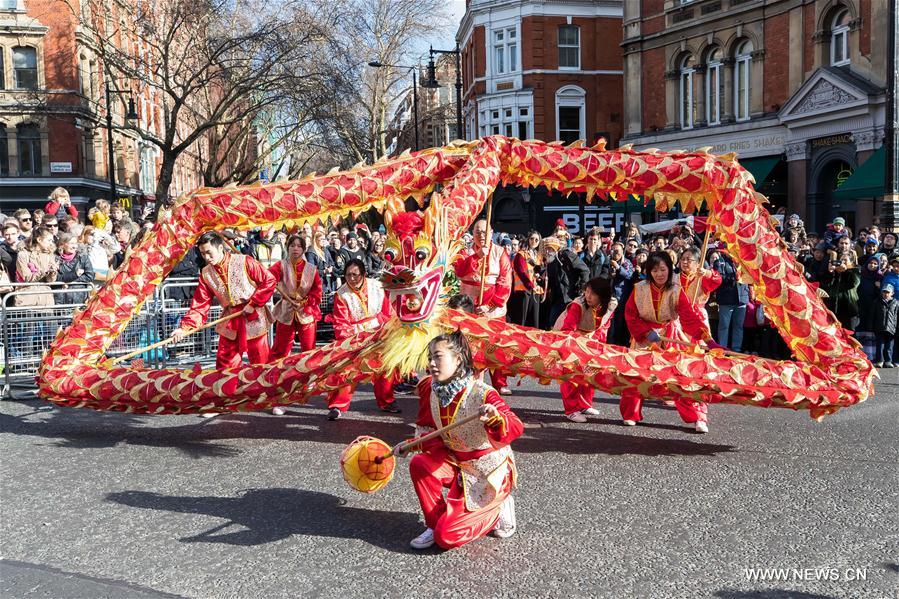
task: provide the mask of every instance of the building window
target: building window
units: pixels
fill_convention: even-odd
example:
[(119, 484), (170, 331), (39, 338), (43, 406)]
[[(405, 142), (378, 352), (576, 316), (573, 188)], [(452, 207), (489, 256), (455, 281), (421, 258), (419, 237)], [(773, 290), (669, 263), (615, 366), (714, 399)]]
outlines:
[(19, 167), (19, 174), (22, 176), (40, 176), (42, 172), (40, 131), (37, 125), (28, 124), (17, 126), (17, 136)]
[(9, 155), (8, 140), (5, 123), (0, 122), (0, 177), (5, 177), (9, 176)]
[(681, 60), (679, 72), (679, 100), (678, 104), (679, 108), (680, 124), (682, 129), (689, 129), (694, 126), (695, 118), (695, 100), (693, 90), (694, 78), (695, 70), (693, 64), (693, 60), (691, 55), (687, 55)]
[(17, 8), (17, 0), (0, 0), (0, 10), (9, 11), (15, 11)]
[(735, 57), (734, 86), (735, 97), (734, 106), (735, 117), (738, 121), (750, 119), (750, 79), (752, 43), (747, 40), (738, 45)]
[(561, 88), (556, 93), (557, 140), (569, 143), (579, 140), (586, 140), (585, 121), (585, 91), (581, 88), (573, 85)]
[(14, 88), (19, 89), (37, 89), (37, 70), (36, 49), (29, 47), (13, 47)]
[(723, 98), (723, 88), (721, 75), (722, 63), (722, 54), (720, 49), (714, 48), (708, 53), (707, 58), (705, 81), (705, 85), (706, 95), (705, 99), (706, 111), (706, 121), (708, 125), (716, 125), (720, 124), (721, 107)]
[(848, 10), (844, 9), (837, 13), (832, 22), (831, 39), (831, 66), (841, 66), (850, 64), (850, 58), (848, 45), (850, 16)]
[(518, 53), (517, 28), (513, 27), (498, 30), (493, 32), (494, 40), (494, 58), (493, 65), (495, 74), (504, 74), (516, 72), (518, 69), (518, 63), (517, 59)]
[(571, 25), (566, 25), (558, 27), (559, 69), (580, 69), (580, 61), (579, 27)]

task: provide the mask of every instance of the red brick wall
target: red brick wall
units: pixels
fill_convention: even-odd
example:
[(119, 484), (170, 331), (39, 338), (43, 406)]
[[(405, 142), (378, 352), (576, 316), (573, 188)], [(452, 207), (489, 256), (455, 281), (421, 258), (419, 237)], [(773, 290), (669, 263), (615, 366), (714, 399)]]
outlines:
[(869, 56), (871, 52), (870, 30), (874, 25), (872, 22), (872, 17), (871, 0), (860, 0), (859, 4), (861, 21), (862, 19), (859, 40), (859, 47), (861, 55)]
[(806, 4), (803, 8), (804, 12), (803, 17), (804, 17), (803, 32), (804, 40), (803, 65), (806, 73), (810, 72), (814, 68), (815, 60), (814, 56), (815, 44), (812, 38), (816, 31), (815, 12), (815, 8), (814, 4)]
[(641, 86), (643, 115), (642, 116), (643, 130), (650, 131), (655, 127), (663, 128), (667, 124), (666, 109), (665, 52), (663, 48), (657, 48), (644, 51), (642, 55), (642, 64), (643, 68)]
[(789, 13), (784, 12), (778, 15), (770, 17), (764, 23), (765, 47), (766, 51), (763, 64), (764, 80), (764, 112), (772, 112), (777, 110), (789, 99), (789, 42), (790, 38)]
[(641, 14), (643, 18), (641, 26), (642, 35), (648, 35), (660, 32), (665, 29), (664, 0), (642, 0)]

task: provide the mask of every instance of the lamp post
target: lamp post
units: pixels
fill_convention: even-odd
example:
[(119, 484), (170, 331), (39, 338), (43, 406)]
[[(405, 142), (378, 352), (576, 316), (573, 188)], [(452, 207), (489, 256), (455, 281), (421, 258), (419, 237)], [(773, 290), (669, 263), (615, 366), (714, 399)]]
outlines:
[[(105, 85), (107, 132), (108, 158), (109, 194), (109, 199), (110, 205), (115, 204), (117, 192), (116, 189), (113, 139), (112, 130), (113, 132), (112, 113), (111, 91), (108, 81)], [(135, 120), (139, 117), (136, 113), (134, 100), (132, 96), (129, 96), (128, 111), (125, 116), (126, 120)], [(112, 90), (119, 94), (123, 92), (119, 90)]]
[(462, 97), (461, 52), (458, 43), (454, 50), (441, 50), (430, 47), (429, 54), (429, 61), (427, 69), (427, 79), (422, 85), (423, 88), (435, 89), (440, 87), (439, 83), (436, 78), (436, 68), (433, 57), (435, 53), (455, 55), (456, 93), (456, 114), (457, 138), (461, 139), (465, 137), (462, 130)]
[(412, 72), (413, 88), (413, 111), (414, 127), (415, 151), (420, 150), (419, 139), (418, 101), (417, 92), (417, 67), (413, 66), (386, 64), (376, 61), (369, 61), (368, 66), (375, 68), (380, 68), (385, 67), (401, 69), (407, 69)]

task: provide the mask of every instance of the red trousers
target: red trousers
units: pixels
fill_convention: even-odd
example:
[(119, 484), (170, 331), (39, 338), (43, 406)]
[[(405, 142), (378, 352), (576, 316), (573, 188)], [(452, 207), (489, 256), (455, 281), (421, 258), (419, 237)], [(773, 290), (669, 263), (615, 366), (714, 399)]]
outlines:
[(563, 381), (560, 384), (560, 390), (565, 414), (569, 415), (592, 407), (595, 392), (594, 388), (584, 385), (579, 385)]
[(276, 322), (275, 337), (271, 352), (271, 359), (276, 360), (288, 356), (291, 351), (295, 334), (299, 334), (299, 340), (302, 352), (312, 350), (315, 346), (316, 331), (317, 325), (314, 321), (308, 324), (304, 325), (295, 320), (292, 324), (287, 325), (280, 322)]
[[(241, 366), (242, 362), (242, 355), (240, 351), (240, 345), (238, 340), (230, 340), (220, 335), (216, 361), (216, 368), (219, 369)], [(251, 364), (263, 364), (268, 362), (269, 354), (269, 348), (267, 335), (262, 335), (254, 339), (248, 339), (246, 342), (247, 355)]]
[(497, 390), (503, 387), (507, 387), (507, 375), (503, 372), (499, 370), (490, 370), (492, 385)]
[[(427, 451), (413, 456), (409, 464), (411, 478), (423, 512), (426, 526), (433, 529), (436, 544), (445, 550), (462, 546), (487, 534), (496, 526), (502, 504), (512, 490), (512, 475), (508, 475), (501, 491), (493, 502), (481, 509), (473, 512), (466, 510), (460, 475), (460, 469), (449, 461), (450, 457), (448, 449)], [(444, 499), (443, 489), (448, 489)]]
[[(374, 392), (377, 404), (379, 408), (383, 408), (394, 401), (393, 389), (396, 382), (393, 377), (379, 377), (373, 378)], [(347, 385), (328, 395), (328, 409), (336, 408), (344, 412), (348, 410), (355, 389), (355, 385)]]
[[(632, 420), (638, 422), (642, 420), (642, 398), (636, 390), (628, 389), (621, 393), (620, 408), (621, 415), (623, 420)], [(708, 421), (707, 411), (708, 407), (706, 403), (692, 401), (681, 399), (676, 399), (675, 406), (683, 421), (689, 424), (694, 423), (700, 420), (704, 422)]]

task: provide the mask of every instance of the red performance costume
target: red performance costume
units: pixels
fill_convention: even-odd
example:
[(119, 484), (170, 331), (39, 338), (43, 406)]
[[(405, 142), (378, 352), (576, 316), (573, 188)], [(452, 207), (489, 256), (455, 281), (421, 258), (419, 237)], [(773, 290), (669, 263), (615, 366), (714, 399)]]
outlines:
[[(470, 297), (475, 304), (475, 309), (485, 306), (489, 309), (485, 315), (489, 318), (505, 318), (506, 306), (512, 291), (512, 265), (508, 253), (500, 246), (491, 243), (485, 276), (483, 299), (480, 298), (482, 265), (486, 256), (485, 252), (475, 252), (457, 259), (453, 265), (455, 273), (461, 281), (460, 292)], [(507, 376), (499, 370), (495, 370), (490, 372), (493, 385), (498, 388), (507, 388)]]
[[(603, 316), (599, 316), (598, 309), (587, 306), (584, 298), (580, 297), (569, 304), (565, 313), (559, 319), (553, 329), (568, 332), (577, 332), (583, 335), (589, 335), (593, 340), (606, 343), (609, 329), (613, 319), (617, 302), (611, 303)], [(565, 414), (568, 415), (588, 409), (592, 407), (595, 391), (593, 387), (562, 381), (560, 387)]]
[(219, 324), (215, 330), (220, 335), (216, 363), (218, 369), (240, 366), (243, 352), (247, 354), (252, 365), (267, 363), (269, 354), (268, 336), (271, 320), (265, 305), (274, 293), (277, 281), (256, 259), (240, 254), (230, 254), (226, 252), (219, 264), (204, 266), (189, 311), (184, 315), (179, 326), (183, 328), (196, 328), (206, 321), (214, 297), (223, 308), (223, 317), (242, 310), (248, 304), (254, 307), (254, 312)]
[[(446, 433), (424, 444), (420, 453), (412, 457), (408, 468), (423, 511), (426, 526), (434, 530), (434, 540), (443, 549), (455, 548), (482, 537), (497, 525), (502, 505), (516, 485), (517, 473), (510, 444), (523, 433), (523, 424), (494, 389), (470, 376), (464, 386), (444, 408), (432, 389), (430, 376), (418, 383), (419, 411), (416, 423), (416, 432), (419, 436), (476, 413), (484, 403), (496, 406), (500, 416), (486, 423), (476, 420)], [(444, 499), (443, 489), (448, 489)]]
[[(283, 297), (274, 307), (272, 314), (276, 324), (275, 338), (271, 353), (273, 359), (280, 359), (290, 354), (295, 334), (299, 335), (301, 351), (307, 351), (315, 347), (317, 321), (321, 319), (322, 281), (316, 267), (301, 258), (293, 265), (287, 258), (272, 265), (269, 271), (278, 282), (278, 287)], [(312, 320), (304, 324), (302, 320)], [(292, 299), (296, 304), (292, 303), (288, 298)]]
[[(680, 286), (675, 284), (669, 289), (660, 288), (649, 280), (643, 280), (636, 285), (625, 307), (625, 319), (632, 338), (631, 348), (648, 348), (652, 343), (646, 338), (654, 331), (659, 335), (670, 339), (690, 341), (709, 340), (711, 336), (699, 311), (695, 309)], [(621, 396), (620, 409), (623, 420), (638, 422), (642, 420), (642, 398), (636, 389), (626, 389)], [(707, 422), (707, 404), (679, 399), (674, 404), (685, 423)]]
[[(382, 287), (380, 282), (373, 279), (366, 278), (360, 290), (353, 290), (348, 283), (341, 286), (337, 291), (335, 296), (332, 315), (335, 339), (339, 341), (361, 332), (376, 330), (391, 318), (391, 308), (388, 297)], [(375, 396), (378, 406), (383, 409), (394, 402), (393, 391), (394, 383), (392, 378), (378, 376), (373, 381)], [(328, 395), (328, 408), (344, 412), (348, 410), (355, 386), (347, 385)]]
[[(710, 328), (708, 314), (705, 308), (711, 293), (721, 285), (722, 277), (715, 269), (707, 269), (701, 276), (698, 271), (694, 274), (689, 276), (682, 272), (679, 274), (680, 285), (689, 300), (695, 307), (695, 309), (702, 318), (706, 328)], [(697, 299), (693, 301), (694, 296)]]

